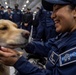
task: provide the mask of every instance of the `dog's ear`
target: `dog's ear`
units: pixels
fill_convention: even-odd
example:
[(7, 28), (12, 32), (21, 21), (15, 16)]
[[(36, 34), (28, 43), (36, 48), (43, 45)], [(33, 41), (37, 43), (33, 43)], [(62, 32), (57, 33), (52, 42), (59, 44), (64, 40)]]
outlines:
[(11, 21), (7, 20), (9, 24), (13, 25), (14, 27), (18, 28), (18, 25), (15, 23)]
[(17, 28), (18, 28), (18, 25), (14, 23), (13, 25)]

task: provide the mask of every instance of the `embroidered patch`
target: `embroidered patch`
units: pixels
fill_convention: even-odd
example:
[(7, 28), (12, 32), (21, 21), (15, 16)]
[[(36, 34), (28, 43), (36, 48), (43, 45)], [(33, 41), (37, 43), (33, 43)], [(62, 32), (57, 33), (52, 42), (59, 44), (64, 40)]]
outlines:
[(76, 47), (72, 48), (66, 51), (65, 52), (60, 54), (59, 56), (59, 60), (60, 66), (63, 66), (71, 63), (76, 62)]
[(20, 12), (17, 12), (17, 14), (20, 14)]
[(57, 54), (53, 51), (49, 58), (49, 60), (54, 66), (58, 60), (59, 57), (58, 54)]

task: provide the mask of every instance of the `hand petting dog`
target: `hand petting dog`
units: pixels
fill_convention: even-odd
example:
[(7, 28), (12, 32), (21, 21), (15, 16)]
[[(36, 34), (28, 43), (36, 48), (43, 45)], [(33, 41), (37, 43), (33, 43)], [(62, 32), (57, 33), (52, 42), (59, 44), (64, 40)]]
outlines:
[(16, 62), (20, 57), (20, 53), (15, 50), (14, 50), (7, 48), (1, 47), (0, 54), (0, 61), (3, 65), (4, 64), (8, 66), (11, 66), (15, 64)]

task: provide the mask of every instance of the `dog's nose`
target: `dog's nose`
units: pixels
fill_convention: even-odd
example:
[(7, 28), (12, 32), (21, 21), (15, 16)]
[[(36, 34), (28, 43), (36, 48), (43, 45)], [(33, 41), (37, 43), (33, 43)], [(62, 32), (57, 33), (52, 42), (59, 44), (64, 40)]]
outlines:
[(28, 31), (24, 31), (23, 33), (22, 31), (22, 36), (26, 38), (27, 40), (29, 38), (30, 32)]

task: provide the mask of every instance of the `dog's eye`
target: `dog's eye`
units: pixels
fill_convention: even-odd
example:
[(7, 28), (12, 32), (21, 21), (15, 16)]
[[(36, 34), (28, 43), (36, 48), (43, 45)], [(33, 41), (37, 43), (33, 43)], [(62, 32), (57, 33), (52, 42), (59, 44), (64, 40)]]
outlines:
[(1, 30), (7, 30), (7, 27), (3, 27), (1, 28), (0, 29)]

